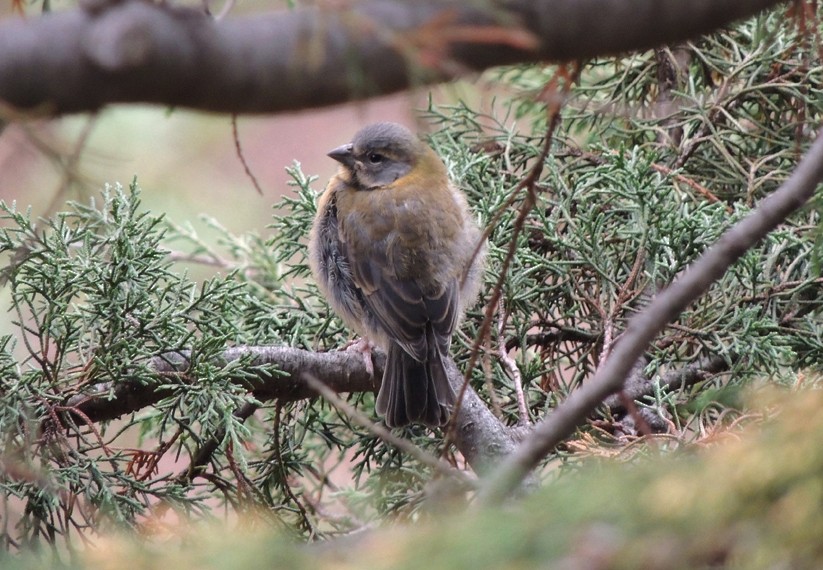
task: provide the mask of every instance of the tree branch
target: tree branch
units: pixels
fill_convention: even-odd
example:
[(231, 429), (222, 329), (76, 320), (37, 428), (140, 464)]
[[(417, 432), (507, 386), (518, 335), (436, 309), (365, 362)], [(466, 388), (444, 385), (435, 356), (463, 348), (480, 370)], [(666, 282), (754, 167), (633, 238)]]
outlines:
[[(688, 387), (707, 379), (713, 375), (726, 371), (730, 368), (729, 360), (721, 356), (715, 355), (701, 358), (693, 363), (678, 369), (672, 370), (661, 377), (658, 385), (665, 390), (673, 390)], [(642, 374), (631, 374), (625, 381), (622, 393), (631, 402), (653, 394), (656, 384)], [(612, 412), (621, 412), (626, 411), (621, 395), (613, 394), (604, 399), (604, 404), (610, 408)], [(736, 359), (735, 355), (730, 357), (732, 360)]]
[(571, 434), (606, 397), (620, 390), (626, 377), (651, 341), (691, 303), (700, 297), (744, 253), (811, 198), (817, 185), (823, 180), (823, 130), (813, 145), (787, 181), (775, 192), (763, 200), (754, 211), (723, 234), (719, 240), (693, 264), (682, 272), (668, 288), (660, 291), (646, 308), (629, 321), (626, 331), (620, 337), (607, 361), (603, 363), (592, 378), (535, 427), (531, 435), (493, 474), (481, 490), (481, 499), (487, 503), (500, 503), (552, 449)]
[[(246, 386), (259, 401), (275, 400), (288, 401), (317, 397), (317, 393), (304, 379), (309, 376), (322, 380), (323, 384), (337, 393), (377, 391), (385, 363), (385, 355), (377, 351), (373, 353), (374, 377), (370, 374), (361, 355), (344, 351), (317, 353), (289, 347), (261, 346), (244, 346), (227, 349), (223, 354), (223, 365), (251, 355), (250, 366), (239, 373), (236, 382)], [(515, 441), (509, 429), (493, 415), (475, 392), (469, 387), (458, 415), (455, 445), (475, 471), (481, 473), (515, 449)], [(99, 422), (112, 420), (155, 404), (174, 394), (173, 388), (162, 388), (125, 378), (115, 385), (105, 384), (95, 386), (92, 393), (73, 395), (63, 407), (85, 422)], [(186, 352), (171, 352), (153, 358), (148, 366), (155, 372), (162, 375), (185, 373), (190, 365)], [(447, 370), (451, 382), (457, 389), (463, 384), (463, 376), (450, 358), (447, 362)], [(249, 368), (275, 364), (281, 375), (258, 372), (256, 377), (248, 378)], [(212, 450), (207, 449), (203, 452), (205, 458)]]
[[(459, 409), (453, 434), (455, 445), (475, 472), (482, 475), (498, 464), (500, 459), (513, 453), (516, 448), (514, 431), (504, 426), (469, 385), (465, 392)], [(464, 376), (458, 369), (450, 357), (446, 363), (447, 372), (451, 383), (455, 390), (461, 389), (464, 383)]]
[(777, 4), (779, 0), (510, 0), (462, 2), (451, 0), (372, 0), (299, 9), (287, 12), (215, 20), (193, 9), (133, 0), (91, 3), (95, 8), (60, 11), (29, 19), (9, 18), (0, 23), (0, 100), (17, 109), (52, 114), (92, 111), (111, 103), (152, 103), (221, 112), (254, 113), (291, 111), (356, 100), (441, 81), (494, 66), (524, 62), (565, 61), (658, 46), (703, 34)]
[[(251, 355), (250, 368), (274, 364), (282, 374), (275, 375), (258, 372), (256, 377), (249, 379), (247, 370), (237, 376), (237, 384), (243, 384), (260, 401), (277, 399), (291, 401), (316, 397), (316, 392), (300, 379), (302, 374), (310, 374), (320, 379), (336, 392), (377, 391), (385, 362), (385, 355), (375, 352), (373, 356), (376, 380), (369, 373), (362, 358), (343, 351), (317, 353), (289, 347), (267, 346), (240, 346), (224, 350), (223, 355), (223, 365)], [(105, 384), (96, 386), (93, 392), (72, 396), (65, 405), (85, 414), (93, 422), (109, 421), (152, 405), (173, 394), (173, 388), (162, 388), (125, 378), (113, 385)], [(160, 375), (185, 373), (190, 365), (186, 352), (170, 352), (152, 358), (148, 368)]]

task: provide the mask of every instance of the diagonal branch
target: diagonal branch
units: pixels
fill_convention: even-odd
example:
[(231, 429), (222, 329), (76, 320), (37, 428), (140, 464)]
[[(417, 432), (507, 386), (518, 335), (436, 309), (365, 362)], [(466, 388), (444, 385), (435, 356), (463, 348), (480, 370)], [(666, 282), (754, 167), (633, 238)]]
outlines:
[(357, 100), (442, 81), (495, 66), (538, 61), (568, 61), (646, 48), (693, 38), (780, 3), (776, 0), (489, 0), (462, 1), (446, 0), (336, 2), (284, 12), (216, 20), (195, 9), (133, 0), (115, 2), (85, 2), (86, 8), (60, 11), (26, 19), (9, 17), (0, 23), (0, 106), (51, 114), (91, 111), (112, 103), (151, 103), (219, 112), (248, 113), (283, 112)]
[(823, 130), (811, 148), (791, 176), (776, 192), (764, 199), (754, 211), (723, 234), (719, 240), (693, 264), (682, 272), (668, 288), (660, 292), (644, 310), (631, 319), (606, 362), (602, 364), (593, 377), (537, 426), (528, 439), (493, 473), (480, 493), (486, 503), (500, 503), (556, 445), (573, 433), (592, 411), (610, 395), (620, 390), (627, 376), (650, 342), (691, 303), (700, 297), (741, 256), (811, 198), (817, 185), (823, 180)]

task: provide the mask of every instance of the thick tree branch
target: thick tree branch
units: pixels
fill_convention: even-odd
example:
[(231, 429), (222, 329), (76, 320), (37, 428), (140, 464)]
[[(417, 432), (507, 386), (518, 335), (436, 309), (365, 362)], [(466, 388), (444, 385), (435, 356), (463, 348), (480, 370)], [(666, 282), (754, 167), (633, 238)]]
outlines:
[(30, 19), (8, 18), (0, 24), (0, 101), (15, 108), (57, 114), (95, 110), (109, 103), (153, 103), (222, 112), (249, 113), (279, 112), (317, 107), (400, 91), (413, 86), (437, 82), (498, 65), (549, 60), (564, 61), (651, 47), (695, 37), (779, 3), (775, 0), (505, 0), (490, 1), (418, 0), (371, 0), (264, 15), (223, 19), (217, 22), (196, 10), (133, 0), (94, 3), (97, 8), (61, 11)]
[[(319, 379), (336, 393), (372, 391), (378, 390), (386, 356), (378, 352), (373, 353), (374, 378), (369, 372), (360, 354), (342, 351), (319, 353), (288, 347), (260, 346), (246, 346), (227, 349), (223, 354), (224, 364), (246, 357), (251, 357), (250, 365), (238, 374), (237, 383), (246, 386), (260, 402), (277, 399), (288, 401), (316, 397), (316, 393), (303, 378), (310, 376)], [(475, 392), (469, 388), (458, 416), (455, 445), (475, 471), (482, 472), (515, 449), (515, 442), (509, 430), (493, 415)], [(94, 392), (71, 396), (63, 407), (74, 411), (80, 423), (109, 421), (152, 405), (173, 394), (173, 390), (125, 379), (113, 386), (107, 384), (95, 386)], [(185, 374), (190, 365), (186, 353), (174, 352), (153, 358), (149, 367), (160, 375), (172, 375)], [(250, 368), (275, 364), (282, 375), (259, 373), (251, 379), (247, 375)], [(463, 376), (450, 359), (447, 364), (450, 381), (457, 389), (462, 385)]]
[[(227, 349), (223, 354), (224, 364), (252, 355), (249, 368), (275, 364), (281, 375), (273, 375), (260, 372), (250, 380), (246, 369), (237, 377), (237, 384), (243, 384), (260, 401), (277, 399), (291, 401), (315, 397), (316, 393), (300, 378), (302, 374), (310, 374), (320, 379), (336, 392), (377, 391), (386, 357), (380, 353), (373, 354), (376, 380), (367, 371), (363, 359), (345, 351), (317, 353), (289, 347), (265, 346), (242, 346)], [(107, 384), (95, 386), (95, 392), (76, 395), (70, 398), (65, 404), (85, 414), (92, 422), (108, 421), (152, 405), (173, 394), (173, 388), (162, 388), (124, 378), (113, 387)], [(161, 375), (185, 374), (189, 366), (188, 356), (183, 352), (170, 352), (153, 358), (149, 364), (151, 370)]]
[[(454, 432), (454, 444), (471, 466), (474, 471), (481, 475), (487, 472), (503, 458), (514, 452), (516, 445), (512, 430), (505, 427), (469, 385), (465, 392), (459, 409)], [(464, 377), (450, 358), (446, 363), (450, 381), (455, 390), (462, 389)]]
[(482, 499), (489, 504), (502, 501), (555, 446), (569, 436), (587, 418), (591, 411), (609, 396), (622, 388), (625, 379), (650, 342), (691, 303), (700, 297), (741, 256), (811, 198), (817, 185), (823, 180), (823, 132), (821, 132), (809, 151), (790, 177), (776, 192), (764, 199), (752, 213), (725, 232), (721, 238), (693, 264), (681, 273), (670, 286), (657, 294), (645, 309), (629, 321), (626, 331), (620, 337), (608, 359), (585, 385), (575, 392), (543, 421), (536, 425), (534, 432), (493, 474), (481, 491)]

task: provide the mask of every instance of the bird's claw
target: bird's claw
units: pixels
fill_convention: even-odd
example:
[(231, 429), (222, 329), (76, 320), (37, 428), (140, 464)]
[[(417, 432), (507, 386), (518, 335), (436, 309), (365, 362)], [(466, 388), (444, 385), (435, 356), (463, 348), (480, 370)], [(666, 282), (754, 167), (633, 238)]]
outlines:
[(366, 338), (359, 338), (359, 339), (351, 341), (341, 349), (347, 352), (356, 352), (360, 353), (367, 371), (372, 378), (374, 378), (374, 367), (372, 357), (372, 352), (376, 345)]

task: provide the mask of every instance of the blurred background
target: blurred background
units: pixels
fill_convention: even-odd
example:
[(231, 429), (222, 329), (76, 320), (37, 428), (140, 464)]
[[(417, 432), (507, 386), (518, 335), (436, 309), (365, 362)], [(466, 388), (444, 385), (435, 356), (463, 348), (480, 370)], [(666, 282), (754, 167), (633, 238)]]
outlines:
[[(388, 120), (403, 123), (419, 133), (428, 130), (416, 117), (417, 110), (427, 107), (429, 100), (442, 104), (479, 97), (475, 85), (464, 82), (346, 105), (273, 116), (237, 116), (238, 141), (248, 167), (260, 186), (260, 195), (238, 156), (231, 117), (149, 105), (123, 105), (108, 107), (93, 115), (78, 115), (8, 124), (0, 133), (0, 201), (15, 202), (18, 209), (30, 209), (34, 218), (49, 216), (65, 208), (67, 200), (86, 202), (98, 195), (105, 184), (128, 186), (135, 177), (141, 190), (143, 209), (163, 214), (177, 226), (191, 226), (204, 241), (213, 242), (217, 237), (201, 218), (212, 217), (232, 233), (253, 232), (268, 236), (274, 205), (291, 189), (285, 169), (297, 160), (306, 174), (319, 176), (314, 188), (321, 191), (329, 177), (336, 171), (336, 164), (325, 155), (331, 149), (350, 140), (355, 131), (369, 122)], [(0, 18), (17, 18), (38, 15), (44, 6), (42, 0), (0, 2)], [(287, 2), (240, 0), (233, 6), (230, 18), (254, 11), (288, 9)], [(76, 1), (49, 1), (51, 10), (76, 9)], [(204, 278), (215, 270), (209, 267), (192, 267), (192, 277)], [(0, 306), (8, 307), (8, 291), (0, 288)], [(209, 2), (213, 13), (219, 13), (223, 2)], [(0, 334), (11, 332), (10, 323), (0, 323)], [(202, 0), (178, 2), (202, 8)]]
[[(73, 116), (55, 120), (9, 125), (0, 137), (0, 199), (17, 201), (19, 206), (30, 206), (36, 216), (61, 207), (65, 200), (87, 200), (106, 183), (127, 186), (136, 176), (146, 209), (165, 212), (175, 222), (191, 221), (197, 227), (200, 214), (215, 216), (234, 232), (266, 227), (272, 214), (270, 206), (289, 190), (285, 168), (295, 161), (301, 162), (304, 172), (319, 175), (318, 190), (337, 168), (325, 153), (348, 140), (361, 125), (378, 120), (394, 120), (414, 127), (414, 109), (425, 103), (425, 97), (402, 95), (366, 103), (286, 115), (236, 118), (242, 154), (264, 193), (259, 195), (238, 156), (232, 132), (232, 117), (145, 106), (118, 106), (105, 109), (95, 116)], [(76, 164), (65, 166), (77, 154)]]
[[(200, 215), (215, 216), (231, 231), (264, 230), (271, 217), (271, 207), (288, 188), (285, 168), (298, 160), (305, 173), (320, 176), (316, 187), (319, 191), (336, 169), (334, 162), (325, 156), (329, 150), (349, 140), (354, 132), (369, 122), (388, 120), (400, 122), (419, 132), (427, 128), (415, 120), (415, 110), (426, 106), (430, 95), (438, 104), (454, 101), (474, 91), (474, 87), (465, 83), (437, 89), (406, 93), (355, 104), (274, 116), (243, 116), (236, 118), (240, 144), (248, 166), (264, 193), (260, 196), (237, 155), (231, 116), (206, 114), (154, 106), (126, 105), (106, 108), (96, 115), (67, 116), (61, 119), (12, 124), (0, 132), (0, 199), (17, 202), (19, 208), (31, 207), (36, 217), (61, 209), (66, 200), (88, 200), (107, 183), (128, 186), (135, 176), (142, 190), (143, 206), (155, 212), (164, 212), (177, 224), (188, 222), (201, 229)], [(237, 0), (228, 18), (252, 12), (286, 10), (294, 2), (249, 0)], [(19, 13), (40, 14), (44, 0), (14, 0), (0, 3), (0, 18), (27, 17)], [(51, 10), (74, 9), (77, 1), (47, 1)], [(215, 0), (208, 3), (213, 14), (219, 13), (225, 3)], [(202, 10), (203, 0), (190, 0), (174, 4), (189, 4)]]

